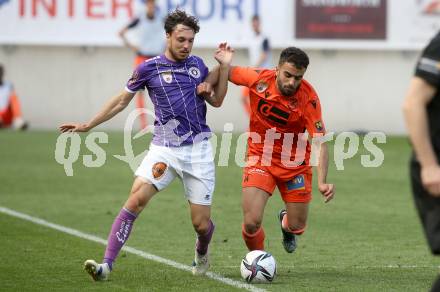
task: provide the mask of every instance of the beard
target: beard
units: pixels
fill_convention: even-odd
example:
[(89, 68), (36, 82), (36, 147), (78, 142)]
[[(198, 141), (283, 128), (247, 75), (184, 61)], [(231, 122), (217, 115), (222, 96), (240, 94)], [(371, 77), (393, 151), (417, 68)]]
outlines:
[(290, 88), (283, 87), (280, 91), (284, 96), (289, 96), (293, 95), (296, 91), (296, 88), (292, 88), (288, 87)]
[(278, 79), (277, 81), (277, 85), (278, 89), (283, 96), (290, 96), (294, 94), (297, 90), (297, 87), (283, 86), (281, 82)]

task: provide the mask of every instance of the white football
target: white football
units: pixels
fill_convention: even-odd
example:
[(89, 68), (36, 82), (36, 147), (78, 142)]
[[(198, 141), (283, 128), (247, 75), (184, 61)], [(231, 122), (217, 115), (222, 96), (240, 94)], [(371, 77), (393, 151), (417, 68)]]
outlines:
[(250, 252), (242, 259), (240, 267), (242, 277), (246, 282), (251, 283), (265, 283), (272, 282), (276, 275), (276, 262), (274, 258), (271, 254), (264, 251), (259, 250), (255, 250)]

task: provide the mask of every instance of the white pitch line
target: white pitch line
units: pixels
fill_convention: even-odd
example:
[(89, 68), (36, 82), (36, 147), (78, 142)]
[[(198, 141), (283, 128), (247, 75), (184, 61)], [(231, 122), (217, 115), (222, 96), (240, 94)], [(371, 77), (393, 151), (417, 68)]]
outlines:
[[(40, 225), (54, 229), (58, 231), (84, 239), (104, 245), (107, 245), (107, 240), (101, 238), (94, 235), (89, 234), (70, 228), (49, 222), (45, 220), (22, 213), (0, 206), (0, 212), (21, 219)], [(185, 271), (191, 271), (191, 267), (174, 261), (151, 254), (125, 245), (122, 250), (139, 256), (143, 258), (164, 264)], [(237, 288), (242, 288), (254, 292), (265, 292), (265, 289), (258, 288), (252, 285), (233, 280), (212, 272), (207, 272), (206, 276), (212, 279)]]
[[(291, 268), (300, 270), (301, 269), (439, 269), (440, 266), (420, 265), (403, 265), (392, 264), (380, 266), (379, 265), (373, 266), (341, 266), (319, 265), (294, 265), (296, 266), (291, 265), (289, 266), (283, 265), (283, 269), (287, 269)], [(234, 268), (236, 269), (240, 267), (237, 265), (221, 265), (216, 268), (221, 268), (230, 269)]]

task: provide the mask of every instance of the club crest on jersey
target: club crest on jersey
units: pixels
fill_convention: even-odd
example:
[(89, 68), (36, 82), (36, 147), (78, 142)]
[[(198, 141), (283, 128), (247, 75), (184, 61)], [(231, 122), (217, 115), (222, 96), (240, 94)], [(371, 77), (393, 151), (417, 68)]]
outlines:
[(323, 130), (323, 126), (321, 121), (319, 121), (315, 123), (315, 127), (317, 131), (321, 132)]
[(264, 92), (268, 87), (268, 84), (265, 82), (259, 82), (256, 87), (257, 92), (260, 93)]
[(172, 73), (169, 71), (165, 71), (167, 72), (162, 72), (161, 75), (162, 79), (167, 83), (169, 84), (172, 83), (172, 78), (173, 80)]
[(305, 179), (303, 174), (301, 174), (296, 176), (290, 180), (286, 182), (287, 189), (290, 191), (291, 190), (305, 190)]
[(201, 74), (199, 69), (196, 67), (192, 67), (190, 68), (189, 69), (189, 73), (192, 77), (197, 79), (199, 78)]

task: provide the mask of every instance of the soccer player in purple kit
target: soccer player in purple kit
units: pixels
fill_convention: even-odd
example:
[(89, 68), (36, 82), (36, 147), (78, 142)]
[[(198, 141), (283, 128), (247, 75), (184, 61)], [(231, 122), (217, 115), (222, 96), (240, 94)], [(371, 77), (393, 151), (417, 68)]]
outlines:
[(60, 132), (85, 132), (108, 120), (124, 109), (134, 97), (136, 92), (146, 88), (154, 105), (156, 118), (152, 143), (148, 153), (135, 173), (136, 176), (128, 199), (115, 219), (110, 232), (103, 262), (99, 263), (93, 260), (86, 260), (83, 266), (95, 281), (107, 280), (117, 255), (128, 238), (134, 222), (152, 197), (167, 186), (178, 176), (182, 180), (191, 215), (192, 224), (197, 234), (192, 272), (196, 275), (203, 274), (209, 269), (208, 249), (215, 227), (210, 218), (212, 197), (214, 189), (215, 171), (211, 146), (208, 140), (211, 133), (206, 121), (206, 104), (203, 96), (213, 92), (211, 96), (207, 96), (206, 101), (216, 107), (220, 106), (226, 94), (229, 65), (232, 59), (233, 51), (226, 43), (221, 43), (215, 54), (215, 58), (219, 63), (220, 75), (213, 91), (210, 85), (203, 82), (209, 71), (201, 58), (190, 55), (195, 35), (199, 30), (198, 20), (179, 9), (167, 15), (164, 26), (166, 34), (167, 45), (164, 54), (150, 59), (139, 65), (128, 82), (124, 91), (110, 100), (99, 113), (86, 124), (64, 124), (60, 126)]

